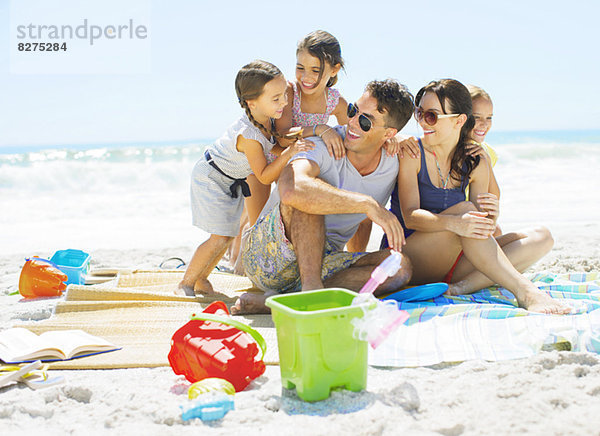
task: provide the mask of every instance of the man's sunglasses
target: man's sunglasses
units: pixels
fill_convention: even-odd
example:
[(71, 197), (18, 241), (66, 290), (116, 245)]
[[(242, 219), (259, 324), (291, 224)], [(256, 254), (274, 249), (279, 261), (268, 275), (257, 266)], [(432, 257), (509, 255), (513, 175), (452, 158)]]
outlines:
[(418, 121), (422, 119), (429, 125), (432, 126), (437, 123), (438, 119), (458, 116), (461, 114), (445, 114), (439, 115), (435, 112), (431, 110), (426, 110), (425, 112), (422, 108), (418, 107), (415, 110), (415, 117)]
[[(364, 132), (368, 132), (373, 126), (372, 121), (368, 117), (361, 113), (358, 118), (359, 126)], [(357, 115), (359, 110), (357, 105), (349, 102), (347, 110), (347, 115), (349, 119), (350, 119)]]

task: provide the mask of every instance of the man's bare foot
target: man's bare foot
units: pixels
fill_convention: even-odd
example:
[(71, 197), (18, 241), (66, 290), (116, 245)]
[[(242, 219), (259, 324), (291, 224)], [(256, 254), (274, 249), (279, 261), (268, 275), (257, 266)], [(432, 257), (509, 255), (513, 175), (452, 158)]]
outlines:
[(324, 283), (320, 280), (318, 280), (313, 282), (306, 280), (302, 283), (302, 291), (316, 290), (325, 288), (324, 287)]
[(572, 308), (554, 299), (544, 292), (537, 289), (535, 291), (531, 290), (526, 292), (522, 301), (519, 297), (517, 299), (519, 306), (529, 311), (548, 314), (566, 315), (572, 312)]
[(243, 293), (236, 302), (230, 309), (231, 315), (250, 314), (267, 314), (272, 312), (265, 304), (267, 297), (274, 294), (269, 294)]

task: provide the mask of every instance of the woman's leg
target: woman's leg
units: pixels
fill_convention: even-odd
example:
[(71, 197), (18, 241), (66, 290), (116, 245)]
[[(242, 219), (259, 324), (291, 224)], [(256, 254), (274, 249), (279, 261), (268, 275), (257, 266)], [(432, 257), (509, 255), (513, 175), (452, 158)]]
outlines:
[(178, 287), (177, 293), (183, 295), (194, 296), (196, 292), (203, 294), (209, 294), (214, 293), (213, 287), (208, 280), (208, 276), (223, 256), (233, 239), (233, 237), (229, 236), (211, 235), (208, 239), (197, 248), (187, 268), (183, 278)]
[[(413, 277), (410, 283), (417, 284), (441, 280), (448, 271), (462, 249), (466, 257), (470, 262), (475, 270), (479, 271), (489, 279), (488, 283), (497, 283), (509, 290), (515, 295), (520, 307), (533, 311), (548, 313), (568, 313), (570, 309), (564, 306), (536, 288), (533, 284), (515, 269), (495, 239), (490, 238), (483, 240), (462, 237), (451, 232), (442, 232), (428, 233), (416, 232), (407, 239), (403, 252), (408, 255), (413, 265)], [(517, 263), (526, 264), (532, 261), (533, 256), (520, 254), (521, 250), (518, 244), (511, 247), (510, 253)], [(457, 211), (474, 207), (471, 203), (465, 202), (452, 207)], [(463, 293), (473, 292), (479, 289), (472, 289), (473, 283), (466, 283), (471, 287), (463, 289)], [(522, 239), (511, 241), (515, 243)], [(452, 208), (445, 212), (451, 212)]]
[[(496, 240), (516, 270), (520, 272), (524, 271), (540, 259), (550, 251), (554, 242), (551, 233), (547, 228), (542, 226), (534, 228), (528, 229), (522, 231), (509, 233), (499, 236)], [(448, 292), (455, 295), (474, 292), (494, 284), (488, 277), (475, 269), (473, 265), (467, 258), (463, 257), (458, 263), (453, 276), (452, 284)]]

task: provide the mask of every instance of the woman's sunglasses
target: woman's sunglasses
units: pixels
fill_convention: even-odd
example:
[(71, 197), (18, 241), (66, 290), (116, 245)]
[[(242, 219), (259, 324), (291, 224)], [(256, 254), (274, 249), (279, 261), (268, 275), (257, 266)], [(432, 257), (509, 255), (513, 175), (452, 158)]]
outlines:
[(438, 119), (458, 116), (461, 114), (446, 114), (438, 115), (436, 112), (429, 110), (424, 111), (422, 108), (418, 107), (415, 110), (415, 117), (418, 121), (422, 119), (429, 125), (432, 126), (437, 123)]
[[(365, 132), (367, 132), (371, 129), (373, 125), (371, 120), (366, 116), (364, 114), (360, 114), (358, 118), (360, 128)], [(347, 110), (347, 115), (349, 119), (350, 119), (357, 115), (359, 110), (356, 104), (349, 103)]]

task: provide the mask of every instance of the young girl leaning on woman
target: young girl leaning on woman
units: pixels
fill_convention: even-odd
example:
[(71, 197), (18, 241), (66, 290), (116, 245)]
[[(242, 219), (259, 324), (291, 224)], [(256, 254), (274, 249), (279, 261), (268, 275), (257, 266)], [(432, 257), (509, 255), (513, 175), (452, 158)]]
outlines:
[[(210, 234), (209, 238), (197, 248), (179, 285), (178, 293), (187, 295), (206, 294), (214, 291), (207, 277), (220, 260), (238, 232), (245, 197), (252, 193), (245, 179), (253, 173), (259, 182), (268, 185), (277, 179), (290, 158), (298, 152), (312, 149), (314, 144), (303, 141), (295, 141), (284, 149), (276, 143), (283, 136), (276, 133), (274, 120), (280, 118), (287, 103), (286, 88), (287, 84), (283, 75), (277, 67), (265, 61), (255, 61), (243, 67), (238, 73), (234, 84), (238, 100), (245, 112), (243, 116), (233, 123), (221, 138), (206, 148), (204, 155), (196, 164), (192, 173), (191, 198), (193, 224)], [(271, 163), (267, 162), (266, 156), (270, 151), (278, 155)]]
[[(474, 120), (475, 118), (475, 126), (472, 130), (470, 136), (471, 143), (475, 148), (475, 150), (479, 149), (479, 155), (483, 156), (490, 168), (490, 178), (487, 192), (500, 199), (500, 189), (492, 169), (495, 165), (498, 158), (496, 152), (490, 145), (485, 142), (485, 138), (492, 126), (493, 108), (493, 104), (491, 98), (488, 93), (478, 86), (472, 85), (467, 85), (472, 101)], [(484, 195), (477, 201), (491, 205), (495, 200), (488, 195)], [(503, 233), (497, 223), (493, 236), (498, 236)], [(474, 148), (468, 146), (469, 150)], [(494, 211), (491, 215), (498, 212)]]

